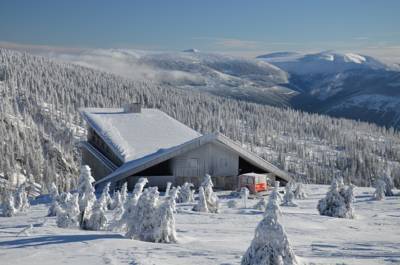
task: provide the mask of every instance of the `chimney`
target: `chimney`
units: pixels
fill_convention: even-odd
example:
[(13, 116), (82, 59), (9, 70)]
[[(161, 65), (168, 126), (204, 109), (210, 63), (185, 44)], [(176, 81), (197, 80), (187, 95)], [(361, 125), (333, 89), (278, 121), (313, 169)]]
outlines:
[(132, 103), (125, 105), (123, 108), (125, 113), (141, 113), (141, 103)]

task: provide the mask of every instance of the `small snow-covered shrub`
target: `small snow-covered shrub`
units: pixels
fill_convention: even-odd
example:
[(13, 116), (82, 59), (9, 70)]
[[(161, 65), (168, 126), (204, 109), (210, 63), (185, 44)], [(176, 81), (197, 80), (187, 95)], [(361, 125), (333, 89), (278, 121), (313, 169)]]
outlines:
[[(214, 213), (218, 213), (219, 209), (219, 203), (218, 198), (213, 191), (213, 185), (210, 174), (209, 176), (207, 173), (206, 175), (202, 183), (201, 182), (201, 187), (203, 187), (205, 199), (207, 206), (208, 212)], [(199, 191), (200, 193), (200, 188)]]
[(133, 189), (131, 200), (133, 200), (133, 205), (136, 205), (138, 200), (142, 194), (143, 190), (145, 186), (148, 182), (148, 179), (141, 176), (135, 185), (134, 190)]
[(127, 182), (126, 182), (122, 185), (121, 189), (120, 194), (121, 192), (121, 198), (123, 203), (125, 204), (127, 202), (128, 198), (128, 193)]
[(230, 199), (227, 203), (228, 208), (236, 208), (238, 207), (238, 203), (237, 200), (233, 199), (231, 201)]
[(110, 209), (113, 202), (111, 197), (109, 193), (110, 191), (110, 186), (111, 182), (107, 183), (103, 190), (101, 195), (99, 199), (100, 202), (99, 203), (104, 207), (104, 211), (107, 211), (105, 210)]
[(288, 239), (285, 231), (279, 220), (279, 208), (277, 198), (276, 196), (271, 194), (269, 198), (266, 214), (263, 219), (258, 225), (256, 229), (255, 234), (250, 246), (242, 258), (241, 265), (294, 265), (298, 264), (296, 257)]
[(142, 195), (144, 186), (148, 183), (147, 178), (140, 178), (136, 184), (133, 192), (131, 198), (126, 199), (125, 203), (123, 203), (122, 195), (117, 191), (115, 200), (119, 203), (115, 208), (114, 220), (110, 226), (110, 229), (114, 231), (126, 231), (130, 222), (135, 218), (136, 208), (139, 200)]
[(169, 196), (169, 194), (171, 187), (172, 183), (171, 182), (167, 182), (167, 184), (164, 196), (167, 197)]
[(93, 206), (96, 201), (95, 190), (92, 184), (95, 181), (91, 174), (91, 170), (89, 166), (85, 165), (81, 167), (81, 172), (79, 180), (78, 189), (78, 198), (80, 214), (80, 222), (81, 226), (85, 229), (85, 223), (89, 220)]
[(305, 189), (303, 183), (299, 182), (296, 187), (296, 188), (294, 192), (294, 198), (298, 200), (301, 200), (307, 198), (307, 193), (306, 195)]
[(353, 204), (354, 196), (353, 192), (354, 186), (350, 185), (347, 189), (342, 182), (337, 180), (338, 179), (333, 179), (330, 189), (326, 195), (326, 197), (320, 200), (319, 200), (317, 208), (320, 214), (320, 215), (324, 215), (333, 217), (346, 218), (354, 218), (354, 210), (352, 204)]
[(381, 200), (385, 199), (385, 195), (386, 185), (385, 181), (381, 180), (383, 179), (378, 179), (375, 184), (375, 189), (376, 187), (374, 194), (374, 198), (377, 200)]
[(247, 202), (249, 195), (250, 192), (249, 191), (246, 187), (242, 187), (240, 191), (240, 197), (242, 198), (243, 202), (244, 208), (247, 208)]
[(172, 189), (171, 193), (168, 199), (165, 200), (159, 207), (156, 214), (155, 218), (154, 241), (158, 243), (173, 243), (177, 241), (174, 212), (176, 211), (175, 206), (176, 208), (176, 199), (178, 195), (180, 188)]
[(25, 187), (25, 185), (23, 184), (19, 186), (15, 194), (15, 209), (20, 212), (25, 212), (30, 206), (30, 205)]
[(295, 196), (292, 190), (294, 185), (294, 183), (290, 181), (286, 186), (285, 189), (285, 193), (283, 197), (283, 201), (281, 205), (284, 206), (297, 207), (297, 205), (298, 204), (294, 203), (294, 198)]
[(61, 209), (57, 212), (57, 226), (63, 228), (74, 228), (79, 227), (80, 223), (80, 215), (81, 213), (79, 209), (79, 199), (78, 194), (74, 194), (72, 195), (68, 193), (66, 195), (66, 202), (65, 208)]
[(190, 203), (194, 202), (194, 190), (190, 189), (195, 186), (191, 183), (185, 182), (183, 186), (181, 188), (179, 194), (177, 198), (177, 202), (180, 203)]
[(382, 179), (385, 183), (385, 196), (392, 196), (394, 195), (392, 190), (394, 189), (394, 185), (393, 180), (390, 174), (389, 169), (386, 174), (381, 177), (381, 181)]
[(199, 195), (197, 204), (193, 207), (193, 211), (202, 212), (209, 212), (209, 210), (208, 208), (205, 194), (204, 189), (201, 185), (199, 188)]
[(17, 210), (15, 207), (15, 202), (14, 195), (10, 192), (6, 192), (5, 196), (4, 197), (2, 208), (2, 215), (5, 217), (10, 217), (14, 216), (17, 212)]
[(48, 215), (46, 216), (56, 216), (57, 214), (57, 212), (60, 208), (58, 201), (60, 196), (57, 187), (53, 182), (50, 187), (50, 194), (51, 202), (50, 206), (48, 210)]
[(156, 187), (149, 187), (151, 188), (146, 188), (140, 197), (134, 212), (134, 218), (131, 218), (127, 226), (128, 228), (126, 235), (127, 238), (138, 239), (144, 241), (154, 242), (155, 240), (154, 236), (155, 222), (155, 216), (157, 209), (159, 197), (159, 193)]
[(86, 223), (86, 229), (89, 230), (93, 230), (97, 231), (105, 229), (107, 224), (107, 219), (105, 213), (106, 205), (104, 205), (105, 201), (99, 200), (94, 204), (92, 211), (92, 213), (89, 219)]

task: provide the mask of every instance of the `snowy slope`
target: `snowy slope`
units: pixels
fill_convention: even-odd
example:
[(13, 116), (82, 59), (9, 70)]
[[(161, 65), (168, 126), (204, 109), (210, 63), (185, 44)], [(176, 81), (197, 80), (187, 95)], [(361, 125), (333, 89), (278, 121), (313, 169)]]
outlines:
[(149, 80), (156, 81), (164, 85), (170, 85), (179, 88), (201, 90), (218, 95), (278, 106), (287, 106), (290, 98), (298, 93), (287, 87), (288, 77), (286, 72), (268, 63), (257, 60), (202, 52), (195, 49), (189, 49), (182, 52), (158, 52), (134, 50), (104, 49), (89, 50), (76, 54), (56, 54), (46, 55), (54, 58), (113, 73), (137, 80)]
[[(178, 204), (178, 212), (176, 216), (178, 244), (162, 244), (142, 242), (123, 238), (120, 234), (109, 232), (98, 232), (56, 228), (54, 218), (44, 218), (47, 209), (44, 204), (34, 205), (28, 214), (9, 218), (0, 217), (0, 255), (2, 264), (20, 265), (25, 264), (39, 265), (56, 264), (154, 264), (158, 265), (193, 264), (240, 264), (240, 260), (253, 237), (256, 225), (262, 218), (262, 212), (250, 209), (230, 209), (226, 207), (227, 199), (222, 199), (222, 214), (206, 214), (189, 211), (190, 206)], [(400, 264), (400, 218), (399, 211), (400, 197), (392, 197), (382, 201), (371, 201), (372, 188), (356, 188), (355, 192), (356, 196), (355, 207), (357, 218), (353, 220), (333, 218), (319, 215), (316, 209), (317, 200), (324, 196), (328, 186), (306, 185), (310, 197), (302, 201), (296, 201), (300, 207), (282, 207), (283, 212), (282, 221), (295, 252), (303, 264), (342, 264), (355, 265)], [(35, 225), (29, 236), (21, 235), (17, 237), (16, 234), (30, 224)], [(253, 205), (257, 202), (251, 199), (249, 204)], [(239, 198), (239, 208), (243, 205)]]

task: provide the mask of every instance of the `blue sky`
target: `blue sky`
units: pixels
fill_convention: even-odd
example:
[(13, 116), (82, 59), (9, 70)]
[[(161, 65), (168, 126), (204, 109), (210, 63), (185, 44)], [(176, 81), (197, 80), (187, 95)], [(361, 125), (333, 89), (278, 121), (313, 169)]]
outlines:
[(0, 0), (0, 41), (30, 45), (41, 45), (65, 47), (94, 48), (129, 48), (163, 50), (180, 50), (188, 48), (196, 48), (204, 51), (249, 54), (257, 54), (265, 52), (287, 50), (308, 51), (332, 49), (346, 51), (378, 51), (384, 49), (387, 54), (400, 52), (400, 1), (396, 0), (373, 1), (368, 0), (327, 1), (323, 0), (261, 1), (209, 0), (196, 1), (184, 0), (151, 0), (135, 1), (69, 0), (65, 1), (57, 0)]

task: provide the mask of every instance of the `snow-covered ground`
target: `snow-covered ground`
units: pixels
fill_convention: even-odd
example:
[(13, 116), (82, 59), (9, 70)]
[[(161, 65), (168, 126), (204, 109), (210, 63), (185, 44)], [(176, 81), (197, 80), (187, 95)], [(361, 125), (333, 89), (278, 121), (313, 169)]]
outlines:
[[(228, 199), (222, 198), (222, 212), (218, 214), (199, 213), (190, 211), (191, 205), (178, 205), (178, 212), (176, 218), (179, 241), (177, 244), (158, 244), (126, 239), (118, 233), (86, 231), (56, 228), (54, 217), (46, 218), (47, 204), (33, 205), (27, 214), (9, 218), (0, 217), (0, 264), (141, 264), (240, 264), (240, 260), (252, 240), (257, 223), (262, 219), (262, 212), (251, 209), (229, 209), (226, 204)], [(371, 201), (373, 188), (356, 188), (355, 192), (356, 196), (355, 207), (357, 218), (352, 220), (320, 216), (316, 209), (317, 200), (324, 196), (328, 186), (306, 185), (309, 199), (297, 201), (299, 207), (282, 207), (283, 213), (282, 220), (295, 252), (303, 264), (400, 264), (400, 197), (388, 197), (383, 201)], [(18, 233), (30, 224), (34, 225), (28, 236)], [(249, 204), (254, 205), (257, 201), (251, 199)]]

